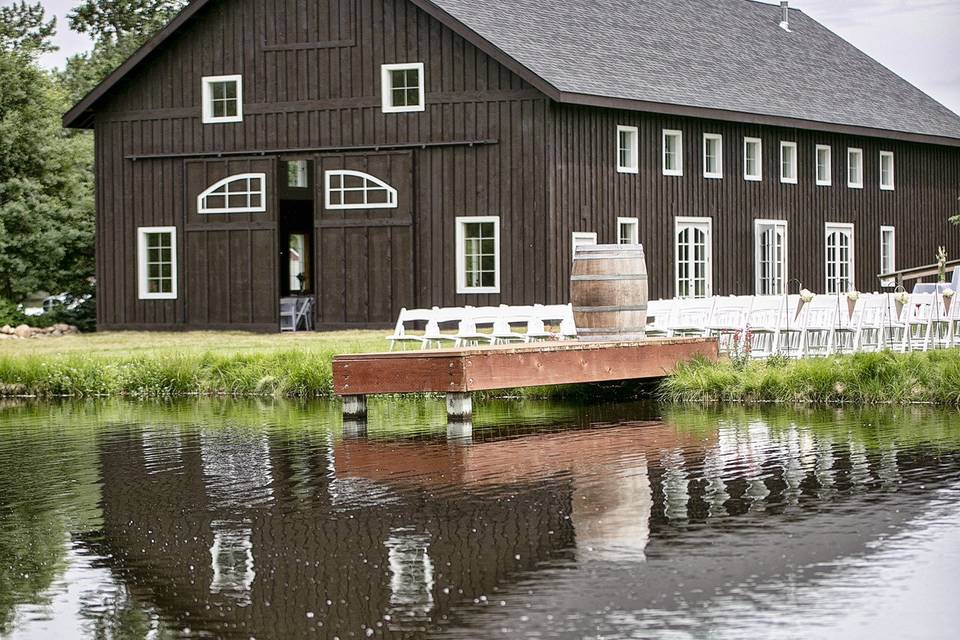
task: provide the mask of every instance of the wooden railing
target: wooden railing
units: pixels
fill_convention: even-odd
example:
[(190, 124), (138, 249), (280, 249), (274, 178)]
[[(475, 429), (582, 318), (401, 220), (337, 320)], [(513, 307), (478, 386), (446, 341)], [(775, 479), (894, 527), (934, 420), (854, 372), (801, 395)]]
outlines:
[[(933, 264), (877, 275), (881, 282), (884, 282), (893, 280), (897, 286), (903, 286), (904, 282), (922, 279), (922, 278), (935, 277), (939, 276), (939, 264)], [(946, 262), (946, 268), (947, 278), (949, 282), (953, 270), (960, 267), (960, 258)]]

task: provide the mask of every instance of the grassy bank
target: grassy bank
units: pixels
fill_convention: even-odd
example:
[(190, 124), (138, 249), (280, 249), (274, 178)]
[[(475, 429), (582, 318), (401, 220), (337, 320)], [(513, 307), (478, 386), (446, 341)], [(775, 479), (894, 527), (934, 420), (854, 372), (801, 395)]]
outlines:
[(690, 402), (804, 403), (829, 404), (849, 403), (862, 404), (892, 404), (929, 403), (952, 406), (960, 406), (960, 349), (925, 353), (897, 354), (887, 352), (794, 361), (776, 359), (766, 362), (753, 362), (741, 368), (727, 362), (713, 364), (701, 361), (686, 364), (660, 386), (662, 400), (675, 403)]
[(159, 398), (193, 395), (324, 397), (332, 394), (332, 357), (339, 353), (381, 351), (386, 349), (385, 332), (358, 331), (321, 334), (260, 335), (241, 333), (103, 333), (53, 339), (0, 342), (0, 396), (76, 397), (119, 396), (138, 398)]

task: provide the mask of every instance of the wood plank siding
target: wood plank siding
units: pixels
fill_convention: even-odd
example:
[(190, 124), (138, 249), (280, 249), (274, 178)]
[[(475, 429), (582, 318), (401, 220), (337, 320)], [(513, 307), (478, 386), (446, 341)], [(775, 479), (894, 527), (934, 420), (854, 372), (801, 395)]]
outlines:
[[(755, 293), (754, 219), (774, 219), (788, 222), (788, 277), (819, 293), (825, 286), (825, 223), (854, 223), (856, 285), (860, 291), (876, 291), (880, 283), (880, 226), (896, 227), (897, 263), (902, 266), (932, 262), (939, 244), (960, 252), (960, 229), (946, 220), (960, 211), (960, 149), (821, 132), (554, 104), (556, 236), (560, 255), (570, 256), (572, 232), (597, 232), (600, 243), (617, 242), (617, 217), (639, 218), (639, 240), (645, 246), (651, 297), (670, 297), (675, 294), (674, 217), (710, 217), (713, 225), (713, 292), (720, 295)], [(618, 124), (639, 128), (639, 173), (616, 173), (616, 133)], [(664, 176), (662, 170), (662, 131), (666, 129), (683, 131), (683, 176)], [(708, 179), (703, 176), (703, 133), (723, 135), (723, 179)], [(762, 139), (762, 182), (744, 180), (744, 136)], [(780, 141), (798, 143), (798, 184), (780, 183)], [(863, 189), (847, 187), (847, 148), (862, 148), (864, 155)], [(832, 186), (816, 186), (816, 145), (832, 146)], [(895, 153), (895, 191), (880, 191), (880, 150)], [(569, 278), (569, 263), (563, 260), (554, 274), (553, 287), (562, 288)], [(794, 282), (790, 290), (796, 294), (800, 287)]]
[[(184, 224), (194, 209), (199, 187), (185, 177), (201, 156), (236, 153), (254, 156), (261, 150), (291, 150), (267, 156), (269, 161), (309, 157), (324, 169), (376, 162), (377, 151), (350, 152), (356, 148), (402, 146), (408, 168), (398, 191), (403, 215), (392, 209), (387, 217), (408, 219), (407, 227), (378, 225), (382, 211), (329, 212), (322, 209), (322, 179), (316, 179), (318, 324), (327, 328), (391, 324), (402, 306), (519, 303), (554, 299), (557, 292), (548, 292), (543, 248), (547, 243), (549, 102), (541, 93), (406, 0), (330, 0), (323, 2), (224, 0), (206, 7), (156, 52), (139, 73), (119, 84), (96, 114), (98, 194), (98, 279), (101, 284), (98, 320), (102, 328), (276, 328), (276, 322), (254, 306), (277, 305), (276, 249), (271, 257), (247, 215), (220, 220), (199, 240), (195, 223)], [(501, 295), (456, 295), (455, 218), (474, 215), (501, 216)], [(136, 228), (166, 225), (178, 226), (180, 276), (178, 300), (137, 300)], [(382, 114), (380, 64), (425, 62), (426, 110), (421, 113)], [(243, 74), (244, 122), (232, 124), (201, 123), (201, 80), (204, 76)], [(256, 224), (276, 225), (276, 167), (269, 169), (269, 209)], [(251, 287), (242, 304), (237, 301), (240, 286)], [(346, 217), (352, 226), (337, 226)]]
[[(792, 129), (560, 104), (408, 0), (217, 0), (201, 8), (99, 102), (93, 120), (96, 133), (98, 324), (104, 329), (236, 328), (271, 332), (279, 327), (283, 162), (298, 159), (312, 161), (315, 321), (322, 328), (390, 325), (401, 307), (550, 303), (567, 302), (572, 232), (597, 232), (600, 242), (616, 242), (616, 217), (638, 217), (654, 298), (674, 294), (674, 216), (712, 217), (715, 294), (754, 292), (754, 218), (788, 221), (789, 275), (815, 291), (824, 289), (824, 222), (855, 223), (856, 285), (864, 291), (878, 288), (880, 225), (896, 226), (898, 266), (930, 263), (939, 243), (960, 254), (960, 232), (945, 221), (960, 210), (960, 149)], [(500, 294), (459, 295), (456, 280), (456, 217), (500, 217)], [(138, 300), (137, 228), (174, 225), (178, 232), (178, 297), (174, 300)], [(324, 207), (323, 172), (337, 169), (368, 171), (398, 190), (398, 206), (391, 209), (332, 211)], [(197, 214), (197, 194), (221, 178), (250, 170), (267, 174), (267, 212), (225, 216)], [(412, 113), (382, 113), (381, 65), (410, 62), (425, 63), (425, 111)], [(203, 124), (201, 114), (202, 77), (234, 74), (243, 76), (243, 122)], [(619, 174), (616, 170), (616, 125), (639, 127), (639, 174)], [(661, 175), (661, 132), (665, 127), (684, 131), (684, 177)], [(702, 178), (702, 133), (723, 134), (724, 179)], [(763, 182), (743, 181), (743, 136), (763, 138)], [(799, 184), (779, 183), (779, 140), (798, 143)], [(833, 187), (814, 186), (816, 144), (833, 146)], [(864, 149), (864, 189), (846, 187), (846, 147)], [(879, 150), (895, 152), (896, 191), (879, 190)]]

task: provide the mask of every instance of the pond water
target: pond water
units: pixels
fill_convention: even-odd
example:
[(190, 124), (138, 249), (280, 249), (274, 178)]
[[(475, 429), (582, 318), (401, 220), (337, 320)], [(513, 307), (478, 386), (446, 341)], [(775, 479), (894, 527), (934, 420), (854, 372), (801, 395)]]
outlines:
[(162, 405), (120, 403), (0, 405), (0, 638), (451, 638), (955, 638), (960, 624), (960, 415), (931, 409), (843, 410), (678, 409), (646, 404), (573, 405), (532, 402), (480, 402), (474, 424), (447, 426), (442, 401), (373, 402), (368, 422), (342, 424), (337, 404), (207, 401)]

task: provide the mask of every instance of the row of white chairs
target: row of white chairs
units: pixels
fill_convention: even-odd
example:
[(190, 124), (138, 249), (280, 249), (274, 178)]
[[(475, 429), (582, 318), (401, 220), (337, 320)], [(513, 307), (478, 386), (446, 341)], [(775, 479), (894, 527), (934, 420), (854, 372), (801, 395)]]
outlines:
[(765, 358), (775, 354), (791, 357), (813, 357), (841, 353), (866, 352), (888, 349), (900, 352), (960, 347), (960, 301), (955, 302), (938, 294), (911, 294), (905, 302), (896, 294), (861, 294), (854, 302), (845, 294), (820, 294), (802, 305), (800, 296), (739, 296), (651, 301), (648, 308), (648, 336), (716, 336), (722, 352), (747, 352), (754, 358)]
[[(498, 307), (468, 307), (401, 310), (393, 334), (387, 337), (391, 351), (397, 346), (405, 347), (411, 345), (424, 349), (449, 346), (458, 347), (532, 342), (536, 341), (576, 339), (577, 334), (571, 305), (546, 305), (512, 306), (502, 305)], [(560, 329), (555, 332), (547, 330), (547, 326), (556, 326)]]

